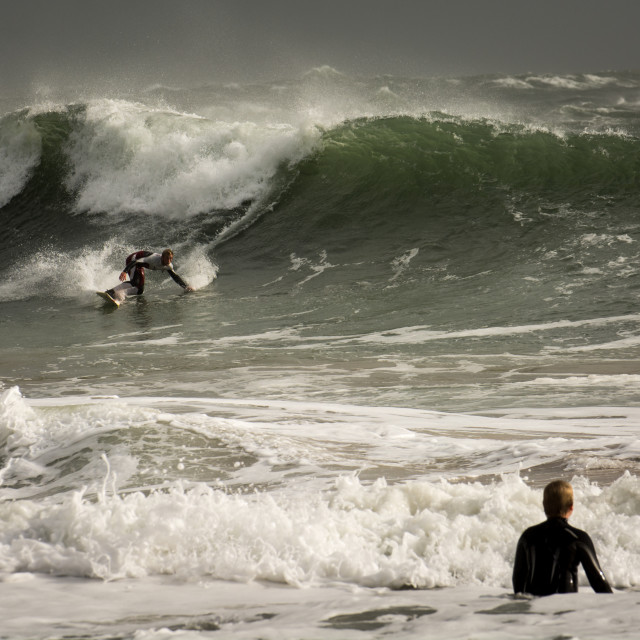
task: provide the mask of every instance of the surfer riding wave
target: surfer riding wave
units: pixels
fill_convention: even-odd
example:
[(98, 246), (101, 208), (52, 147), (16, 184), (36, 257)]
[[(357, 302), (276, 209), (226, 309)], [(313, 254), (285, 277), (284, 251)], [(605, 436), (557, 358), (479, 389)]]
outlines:
[(174, 271), (172, 262), (173, 258), (173, 253), (171, 249), (164, 249), (161, 254), (142, 250), (133, 253), (126, 257), (125, 267), (120, 274), (119, 278), (122, 283), (106, 291), (109, 296), (119, 302), (129, 296), (140, 295), (144, 292), (145, 280), (145, 269), (166, 271), (176, 283), (187, 291), (194, 291), (193, 287), (189, 285)]

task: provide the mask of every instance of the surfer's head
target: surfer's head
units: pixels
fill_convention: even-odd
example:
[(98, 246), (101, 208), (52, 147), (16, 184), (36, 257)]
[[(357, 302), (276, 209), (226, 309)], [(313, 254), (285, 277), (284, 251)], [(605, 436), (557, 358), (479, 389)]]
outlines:
[(173, 253), (171, 249), (168, 248), (163, 250), (162, 255), (162, 264), (166, 266), (172, 263), (173, 257)]
[(562, 480), (555, 480), (550, 483), (544, 488), (543, 497), (543, 505), (545, 513), (547, 517), (562, 517), (567, 518), (571, 513), (573, 509), (573, 489), (570, 483)]

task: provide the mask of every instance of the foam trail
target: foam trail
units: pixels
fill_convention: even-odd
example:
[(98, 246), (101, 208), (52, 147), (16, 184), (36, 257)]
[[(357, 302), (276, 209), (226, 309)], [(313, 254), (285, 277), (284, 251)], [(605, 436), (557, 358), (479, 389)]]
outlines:
[[(433, 331), (423, 326), (405, 327), (396, 331), (388, 331), (370, 334), (360, 337), (348, 338), (344, 341), (355, 340), (365, 342), (382, 342), (392, 344), (408, 344), (429, 341), (465, 338), (482, 338), (523, 334), (570, 328), (596, 327), (625, 322), (635, 322), (640, 318), (640, 314), (631, 314), (623, 316), (618, 316), (572, 321), (566, 320), (518, 326), (487, 327), (455, 331)], [(584, 348), (586, 350), (610, 347), (597, 345)], [(571, 350), (582, 350), (578, 347)]]

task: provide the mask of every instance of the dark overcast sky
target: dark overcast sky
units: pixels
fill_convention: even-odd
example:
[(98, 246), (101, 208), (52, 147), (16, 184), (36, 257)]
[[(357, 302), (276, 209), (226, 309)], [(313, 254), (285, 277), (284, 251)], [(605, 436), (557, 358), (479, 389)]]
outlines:
[(561, 73), (640, 69), (639, 0), (207, 0), (3, 0), (0, 27), (0, 89), (20, 84), (69, 80), (192, 83), (211, 81), (277, 79), (295, 76), (315, 66), (327, 64), (349, 74), (392, 74), (413, 76), (466, 75), (485, 73)]

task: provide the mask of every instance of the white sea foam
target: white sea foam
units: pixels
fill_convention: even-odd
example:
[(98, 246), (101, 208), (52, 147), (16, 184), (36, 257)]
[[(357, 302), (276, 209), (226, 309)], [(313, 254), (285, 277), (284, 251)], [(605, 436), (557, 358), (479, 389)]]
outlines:
[(549, 331), (558, 329), (603, 326), (614, 323), (635, 322), (640, 318), (640, 314), (630, 314), (625, 316), (616, 316), (573, 321), (565, 320), (524, 325), (485, 327), (455, 331), (434, 331), (425, 326), (405, 327), (395, 330), (374, 333), (347, 339), (365, 342), (377, 342), (393, 344), (414, 343), (436, 340), (467, 338), (487, 338), (497, 336), (504, 336)]
[(540, 377), (529, 381), (515, 384), (530, 385), (587, 387), (591, 386), (622, 387), (629, 385), (638, 385), (640, 382), (640, 375), (630, 374), (620, 374), (606, 375), (588, 374), (590, 375), (578, 376)]
[(538, 75), (526, 77), (526, 81), (530, 84), (541, 85), (545, 85), (556, 88), (574, 90), (584, 90), (618, 84), (618, 79), (614, 77), (602, 76), (591, 74), (583, 75)]
[(526, 89), (524, 90), (534, 89), (534, 86), (531, 82), (521, 78), (509, 76), (501, 78), (496, 78), (491, 80), (491, 84), (500, 87), (504, 87), (516, 89)]
[[(108, 582), (23, 574), (21, 578), (0, 582), (0, 594), (6, 611), (2, 628), (8, 638), (51, 639), (53, 630), (58, 637), (74, 637), (80, 628), (85, 638), (117, 637), (129, 640), (201, 640), (216, 636), (246, 640), (296, 640), (302, 638), (321, 638), (325, 640), (357, 640), (363, 638), (398, 638), (404, 640), (422, 640), (426, 637), (441, 640), (512, 640), (519, 638), (547, 640), (567, 635), (567, 629), (574, 638), (633, 638), (640, 619), (635, 591), (619, 592), (612, 596), (593, 594), (589, 590), (546, 598), (513, 599), (505, 589), (474, 586), (433, 590), (405, 590), (369, 589), (338, 585), (299, 589), (274, 586), (261, 582), (237, 583), (203, 579), (196, 582), (176, 579), (172, 576)], [(32, 606), (36, 596), (38, 607)]]
[(323, 250), (319, 253), (317, 261), (307, 258), (298, 257), (295, 253), (291, 254), (290, 257), (291, 265), (290, 270), (295, 272), (308, 270), (311, 273), (297, 283), (297, 287), (302, 287), (304, 284), (322, 274), (325, 270), (333, 268), (336, 266), (327, 261), (327, 252)]
[(627, 234), (614, 235), (606, 234), (595, 234), (591, 233), (582, 235), (579, 239), (579, 241), (582, 245), (589, 246), (612, 246), (612, 245), (620, 242), (630, 244), (635, 241)]
[(395, 258), (392, 262), (392, 267), (393, 275), (390, 280), (392, 282), (399, 278), (409, 266), (411, 261), (419, 252), (419, 248), (414, 248)]
[[(635, 431), (637, 413), (629, 409), (596, 409), (517, 416), (513, 411), (497, 418), (400, 409), (253, 400), (60, 398), (26, 402), (15, 388), (0, 395), (0, 413), (5, 459), (0, 496), (18, 498), (0, 503), (0, 573), (37, 572), (111, 579), (173, 573), (188, 579), (207, 577), (237, 581), (257, 579), (300, 586), (337, 583), (374, 587), (411, 585), (421, 587), (480, 585), (508, 589), (513, 552), (520, 530), (541, 519), (540, 491), (527, 485), (517, 470), (563, 463), (574, 478), (577, 500), (575, 524), (591, 531), (608, 574), (618, 588), (639, 585), (640, 575), (636, 537), (640, 507), (640, 486), (637, 476), (626, 474), (604, 488), (579, 477), (583, 471), (632, 469), (639, 453)], [(215, 477), (223, 472), (224, 456), (208, 472), (208, 480), (192, 481), (187, 474), (198, 472), (189, 453), (196, 437), (239, 461), (228, 465), (226, 482)], [(139, 485), (151, 465), (164, 480), (162, 487)], [(465, 472), (471, 475), (497, 473), (489, 483), (461, 477)], [(151, 443), (168, 439), (176, 444), (149, 449)], [(146, 446), (138, 446), (136, 433), (145, 434)], [(203, 452), (195, 457), (201, 465), (206, 457)], [(29, 495), (44, 490), (45, 498)]]
[(135, 103), (113, 100), (100, 100), (88, 104), (83, 122), (74, 130), (68, 152), (73, 168), (68, 178), (68, 187), (78, 193), (76, 207), (78, 211), (119, 213), (126, 212), (140, 212), (171, 217), (182, 217), (220, 209), (228, 210), (268, 194), (273, 177), (281, 164), (295, 161), (307, 153), (318, 140), (319, 134), (314, 128), (298, 127), (280, 122), (258, 124), (253, 122), (213, 121), (201, 116), (156, 109)]
[(640, 336), (631, 336), (602, 343), (595, 343), (587, 345), (577, 346), (566, 348), (566, 351), (577, 353), (581, 352), (585, 352), (619, 350), (627, 350), (640, 345)]
[[(262, 333), (224, 336), (198, 341), (204, 346), (227, 346), (235, 344), (249, 345), (254, 347), (279, 341), (288, 343), (288, 348), (297, 349), (310, 349), (322, 344), (329, 347), (355, 343), (388, 344), (416, 344), (431, 341), (466, 339), (487, 339), (491, 338), (586, 327), (602, 327), (612, 324), (636, 323), (640, 318), (639, 314), (622, 315), (573, 321), (565, 320), (525, 325), (485, 327), (455, 331), (434, 330), (426, 326), (412, 326), (358, 335), (341, 336), (329, 335), (304, 335), (304, 325), (289, 326), (285, 329), (271, 330)], [(308, 260), (292, 256), (293, 265), (292, 270), (296, 271), (304, 266), (311, 268), (312, 274), (303, 279), (301, 285), (333, 265), (323, 262), (323, 257), (318, 265), (310, 264)], [(631, 337), (604, 345), (592, 345), (581, 347), (566, 347), (570, 351), (593, 350), (621, 346), (635, 345), (640, 338)]]
[[(35, 572), (109, 579), (171, 573), (186, 578), (206, 576), (237, 581), (259, 579), (299, 586), (339, 582), (371, 587), (411, 585), (424, 588), (478, 584), (508, 589), (515, 544), (522, 529), (542, 519), (540, 494), (514, 475), (494, 484), (413, 481), (388, 485), (383, 479), (366, 485), (355, 477), (342, 476), (332, 489), (320, 492), (307, 489), (236, 495), (201, 484), (190, 487), (178, 483), (165, 490), (148, 493), (100, 494), (98, 501), (86, 499), (81, 490), (59, 498), (1, 504), (0, 570), (4, 572)], [(591, 531), (607, 574), (616, 587), (636, 586), (640, 582), (640, 563), (635, 534), (639, 524), (640, 486), (636, 477), (626, 475), (605, 489), (574, 478), (578, 508), (573, 523)]]

